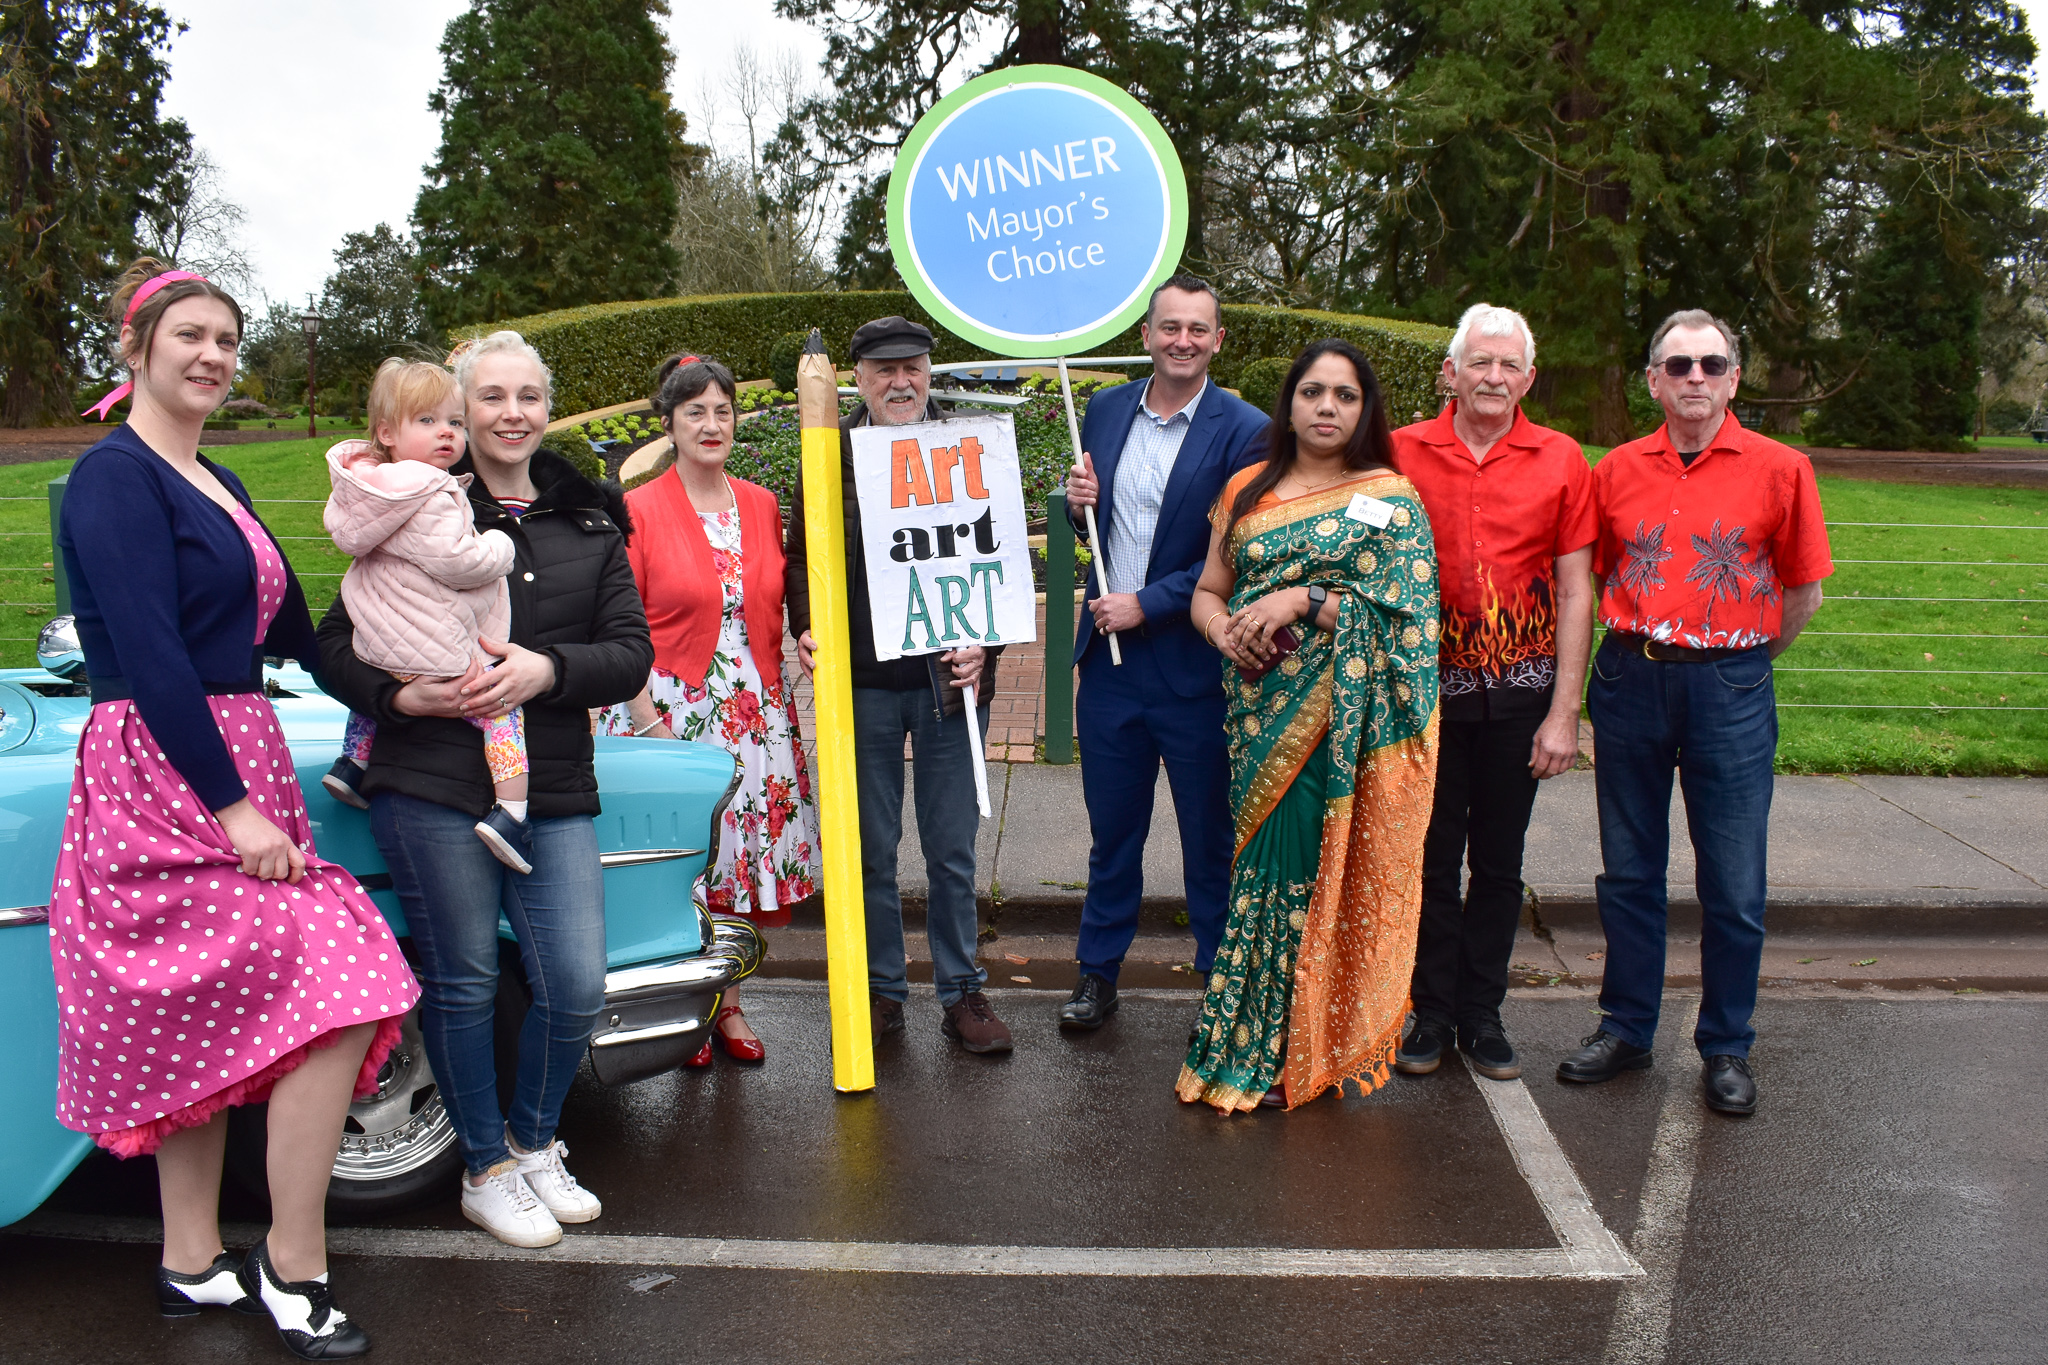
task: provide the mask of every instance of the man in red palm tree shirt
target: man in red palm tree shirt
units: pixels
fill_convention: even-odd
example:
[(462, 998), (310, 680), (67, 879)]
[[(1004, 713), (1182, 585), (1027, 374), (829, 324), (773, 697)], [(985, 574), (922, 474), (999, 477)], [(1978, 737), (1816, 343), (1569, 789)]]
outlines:
[(1655, 434), (1615, 448), (1593, 471), (1597, 530), (1593, 566), (1606, 636), (1593, 660), (1587, 700), (1596, 735), (1596, 779), (1604, 868), (1596, 887), (1607, 943), (1600, 1029), (1558, 1067), (1559, 1080), (1594, 1083), (1650, 1064), (1664, 978), (1670, 789), (1677, 771), (1698, 866), (1703, 996), (1694, 1042), (1704, 1061), (1705, 1102), (1722, 1113), (1752, 1114), (1757, 1096), (1748, 1061), (1764, 926), (1768, 829), (1777, 729), (1771, 660), (1788, 648), (1822, 602), (1821, 582), (1833, 569), (1814, 473), (1803, 453), (1744, 429), (1727, 409), (1740, 377), (1739, 341), (1724, 322), (1692, 309), (1668, 317), (1652, 338), (1647, 379), (1668, 420)]

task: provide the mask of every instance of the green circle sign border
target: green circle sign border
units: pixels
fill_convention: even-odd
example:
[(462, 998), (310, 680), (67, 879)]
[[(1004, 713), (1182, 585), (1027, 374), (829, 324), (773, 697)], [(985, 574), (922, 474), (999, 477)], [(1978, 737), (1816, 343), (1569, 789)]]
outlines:
[(937, 103), (915, 125), (893, 162), (886, 206), (886, 221), (893, 263), (912, 295), (949, 331), (1000, 356), (1037, 359), (1046, 349), (1061, 348), (1068, 355), (1097, 346), (1115, 337), (1145, 312), (1145, 300), (1137, 297), (1109, 319), (1060, 342), (1025, 343), (986, 328), (957, 312), (918, 270), (907, 243), (904, 213), (911, 178), (900, 173), (916, 163), (925, 146), (963, 106), (979, 100), (993, 89), (1022, 85), (1067, 87), (1103, 100), (1125, 115), (1140, 132), (1164, 173), (1168, 216), (1164, 251), (1143, 292), (1148, 293), (1175, 272), (1184, 248), (1188, 224), (1186, 180), (1179, 158), (1160, 122), (1126, 91), (1088, 72), (1061, 66), (1038, 64), (996, 70), (970, 81)]

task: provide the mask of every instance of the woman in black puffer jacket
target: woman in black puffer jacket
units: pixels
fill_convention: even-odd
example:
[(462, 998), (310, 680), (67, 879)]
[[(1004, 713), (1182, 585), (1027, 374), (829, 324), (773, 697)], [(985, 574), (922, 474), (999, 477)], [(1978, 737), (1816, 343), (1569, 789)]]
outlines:
[[(566, 458), (540, 447), (551, 395), (547, 368), (517, 333), (495, 332), (455, 358), (468, 418), (470, 453), (452, 472), (477, 476), (468, 491), (478, 530), (503, 530), (517, 547), (510, 586), (511, 640), (483, 642), (500, 664), (453, 680), (402, 682), (354, 657), (354, 626), (339, 598), (319, 626), (323, 689), (378, 725), (361, 789), (420, 958), (423, 1037), (468, 1170), (461, 1189), (463, 1214), (512, 1246), (545, 1246), (561, 1238), (560, 1223), (594, 1220), (602, 1205), (567, 1173), (555, 1126), (604, 996), (605, 942), (601, 867), (592, 817), (599, 811), (588, 709), (625, 702), (643, 687), (654, 659), (648, 628), (626, 553), (623, 493), (585, 478)], [(529, 758), (530, 874), (518, 874), (497, 859), (472, 831), (495, 799), (480, 732), (465, 717), (497, 715), (523, 705)], [(493, 1048), (500, 912), (514, 928), (535, 999), (522, 1029), (512, 1110), (500, 1111)]]

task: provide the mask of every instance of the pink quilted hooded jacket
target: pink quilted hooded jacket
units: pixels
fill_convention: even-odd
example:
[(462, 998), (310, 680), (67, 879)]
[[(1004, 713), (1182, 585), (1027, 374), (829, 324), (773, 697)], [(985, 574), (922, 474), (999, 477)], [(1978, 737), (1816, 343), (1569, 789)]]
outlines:
[(420, 461), (381, 462), (365, 440), (338, 443), (327, 455), (333, 489), (322, 521), (339, 550), (354, 557), (340, 588), (355, 630), (354, 647), (360, 660), (393, 673), (424, 677), (457, 677), (482, 654), (476, 642), (480, 635), (504, 641), (509, 630), (509, 595), (505, 580), (516, 558), (512, 540), (499, 530), (477, 533), (466, 491), (474, 475), (455, 476)]

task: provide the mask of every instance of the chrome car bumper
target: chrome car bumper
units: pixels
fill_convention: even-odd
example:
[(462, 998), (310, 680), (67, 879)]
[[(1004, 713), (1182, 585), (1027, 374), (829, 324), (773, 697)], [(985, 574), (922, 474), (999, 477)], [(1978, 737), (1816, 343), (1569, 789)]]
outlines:
[(755, 972), (765, 955), (765, 944), (755, 926), (740, 917), (711, 916), (706, 949), (699, 954), (669, 961), (637, 965), (606, 973), (605, 1005), (588, 1045), (593, 1069), (600, 1082), (609, 1086), (627, 1083), (670, 1071), (699, 1051), (707, 1041), (723, 992)]

